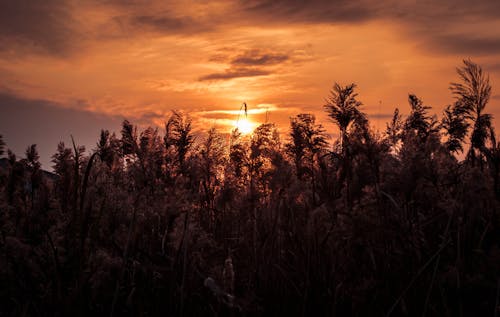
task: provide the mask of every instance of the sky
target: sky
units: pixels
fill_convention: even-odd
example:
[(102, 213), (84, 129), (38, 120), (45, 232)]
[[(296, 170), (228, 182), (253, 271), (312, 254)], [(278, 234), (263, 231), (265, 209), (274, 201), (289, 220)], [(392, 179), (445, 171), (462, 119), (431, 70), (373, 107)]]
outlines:
[(224, 133), (234, 128), (243, 101), (248, 104), (248, 120), (254, 125), (268, 121), (276, 123), (285, 137), (291, 116), (313, 112), (326, 129), (335, 135), (335, 128), (322, 109), (333, 83), (356, 83), (363, 111), (369, 115), (373, 129), (383, 130), (396, 106), (404, 113), (408, 112), (407, 93), (415, 93), (440, 117), (444, 107), (454, 101), (448, 88), (450, 83), (457, 80), (456, 69), (464, 59), (471, 59), (489, 73), (493, 91), (487, 110), (495, 116), (495, 125), (500, 128), (500, 1), (496, 0), (363, 0), (359, 1), (335, 0), (286, 1), (282, 0), (229, 1), (101, 0), (78, 1), (74, 0), (0, 0), (0, 131), (8, 147), (21, 156), (28, 145), (37, 143), (44, 168), (50, 169), (50, 159), (60, 140), (70, 145), (70, 136), (90, 150), (94, 148), (101, 128), (119, 132), (124, 117), (141, 127), (156, 126), (161, 129), (173, 110), (180, 110), (192, 118), (198, 132), (214, 126)]

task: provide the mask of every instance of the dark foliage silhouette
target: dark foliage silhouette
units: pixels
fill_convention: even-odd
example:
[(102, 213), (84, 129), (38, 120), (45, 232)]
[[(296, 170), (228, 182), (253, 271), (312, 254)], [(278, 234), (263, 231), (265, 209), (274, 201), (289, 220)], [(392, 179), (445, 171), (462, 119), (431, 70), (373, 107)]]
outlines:
[[(449, 86), (457, 101), (446, 108), (440, 120), (422, 100), (410, 93), (408, 115), (402, 116), (397, 108), (384, 133), (373, 132), (355, 90), (357, 86), (335, 84), (323, 107), (340, 133), (338, 139), (328, 145), (327, 131), (312, 114), (298, 114), (290, 119), (290, 130), (282, 137), (273, 123), (263, 123), (249, 136), (235, 130), (228, 136), (211, 129), (196, 139), (189, 116), (174, 111), (161, 131), (155, 127), (142, 130), (125, 120), (119, 136), (103, 130), (95, 147), (89, 154), (74, 139), (70, 148), (60, 142), (53, 157), (53, 174), (42, 170), (36, 145), (28, 146), (24, 158), (18, 159), (10, 150), (4, 158), (5, 143), (0, 135), (0, 315), (73, 316), (103, 315), (112, 316), (237, 316), (282, 315), (381, 316), (497, 316), (500, 312), (500, 144), (496, 140), (491, 118), (486, 109), (492, 86), (480, 67), (467, 59), (458, 71), (460, 81)], [(458, 159), (465, 150), (465, 160)]]

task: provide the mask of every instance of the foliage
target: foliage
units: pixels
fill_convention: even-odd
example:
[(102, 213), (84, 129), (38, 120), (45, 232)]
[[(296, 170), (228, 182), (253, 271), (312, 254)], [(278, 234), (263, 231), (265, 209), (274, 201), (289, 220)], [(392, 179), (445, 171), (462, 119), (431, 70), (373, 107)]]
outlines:
[[(450, 85), (458, 100), (446, 109), (440, 122), (416, 95), (409, 95), (409, 115), (403, 117), (397, 108), (384, 134), (373, 133), (355, 92), (355, 85), (334, 85), (324, 108), (341, 134), (332, 146), (327, 143), (327, 132), (311, 113), (291, 117), (289, 134), (284, 139), (273, 123), (262, 124), (248, 137), (235, 130), (229, 136), (212, 129), (196, 140), (190, 118), (174, 111), (166, 123), (164, 132), (152, 127), (142, 130), (124, 120), (120, 137), (102, 130), (95, 149), (88, 153), (74, 141), (70, 149), (60, 142), (53, 157), (53, 173), (42, 171), (36, 145), (29, 146), (20, 160), (10, 150), (0, 163), (0, 315), (147, 315), (151, 316), (216, 315), (313, 315), (364, 316), (368, 315), (493, 316), (498, 312), (500, 245), (500, 143), (496, 142), (490, 115), (484, 113), (490, 92), (488, 80), (477, 65), (467, 60), (458, 73), (462, 83)], [(465, 149), (471, 154), (462, 162), (455, 155)]]

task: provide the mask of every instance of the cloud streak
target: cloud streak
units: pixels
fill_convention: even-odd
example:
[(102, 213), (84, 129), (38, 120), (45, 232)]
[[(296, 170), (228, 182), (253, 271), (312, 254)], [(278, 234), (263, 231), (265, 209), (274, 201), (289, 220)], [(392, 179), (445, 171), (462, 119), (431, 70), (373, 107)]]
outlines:
[(226, 80), (249, 77), (265, 76), (270, 75), (269, 71), (258, 69), (240, 68), (232, 69), (228, 69), (221, 73), (214, 73), (203, 76), (198, 79), (201, 81)]
[(324, 0), (300, 1), (274, 0), (262, 0), (260, 1), (242, 1), (242, 9), (244, 13), (249, 15), (255, 19), (259, 19), (262, 22), (268, 21), (268, 23), (278, 22), (313, 23), (323, 23), (327, 22), (332, 23), (350, 23), (366, 21), (375, 17), (378, 12), (378, 6), (376, 1), (367, 1), (355, 2), (347, 0), (338, 0), (334, 1)]
[(494, 37), (480, 37), (482, 36), (467, 37), (457, 34), (455, 35), (441, 35), (435, 36), (430, 39), (430, 45), (426, 45), (426, 47), (431, 47), (439, 52), (451, 54), (461, 54), (465, 56), (480, 56), (500, 54), (500, 36)]
[(225, 56), (224, 55), (220, 56), (212, 57), (211, 60), (220, 63), (229, 63), (229, 68), (227, 68), (222, 72), (212, 73), (199, 78), (200, 81), (227, 80), (238, 78), (264, 76), (270, 75), (276, 72), (276, 67), (290, 60), (290, 56), (286, 54), (274, 52), (266, 52), (256, 49), (251, 49), (243, 52), (233, 57)]
[(257, 66), (261, 66), (274, 65), (282, 63), (288, 60), (290, 56), (283, 54), (262, 54), (257, 50), (252, 50), (238, 56), (231, 61), (232, 65)]

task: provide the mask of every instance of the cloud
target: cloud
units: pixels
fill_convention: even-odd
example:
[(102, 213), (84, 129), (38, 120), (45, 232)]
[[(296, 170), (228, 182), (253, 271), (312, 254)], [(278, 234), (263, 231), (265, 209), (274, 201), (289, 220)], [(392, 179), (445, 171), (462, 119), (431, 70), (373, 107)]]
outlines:
[[(487, 36), (471, 33), (465, 36), (462, 28), (480, 24), (486, 21), (498, 21), (500, 2), (496, 0), (480, 0), (476, 1), (460, 0), (427, 1), (365, 0), (358, 1), (342, 0), (320, 0), (300, 1), (278, 0), (223, 0), (205, 4), (197, 1), (179, 2), (144, 0), (95, 0), (85, 3), (62, 0), (51, 0), (39, 1), (20, 0), (16, 1), (2, 1), (0, 9), (0, 52), (9, 53), (13, 56), (20, 53), (48, 54), (57, 57), (66, 57), (81, 50), (90, 42), (95, 49), (102, 41), (120, 39), (128, 41), (141, 38), (146, 34), (154, 36), (174, 35), (193, 36), (209, 32), (222, 32), (240, 27), (255, 26), (265, 28), (280, 25), (289, 26), (307, 24), (357, 25), (361, 23), (377, 20), (393, 22), (401, 34), (416, 42), (424, 43), (419, 48), (439, 53), (447, 53), (481, 55), (496, 54), (500, 51), (498, 36)], [(235, 57), (233, 63), (242, 66), (257, 66), (278, 64), (288, 60), (288, 55), (275, 55), (266, 53), (256, 56), (249, 54)], [(443, 30), (456, 33), (461, 35), (444, 34)]]
[(218, 54), (209, 59), (211, 62), (224, 63), (229, 62), (229, 67), (223, 72), (210, 74), (199, 78), (200, 81), (215, 80), (228, 80), (236, 78), (249, 77), (264, 76), (272, 74), (276, 70), (276, 66), (284, 63), (290, 60), (292, 58), (287, 54), (272, 52), (266, 52), (256, 49), (251, 49), (239, 54), (235, 56), (228, 56), (224, 54)]
[[(358, 80), (367, 99), (375, 104), (380, 97), (374, 95), (402, 89), (406, 81), (420, 89), (426, 84), (437, 95), (440, 80), (446, 97), (447, 74), (461, 59), (469, 57), (485, 65), (484, 69), (492, 74), (493, 83), (500, 73), (496, 62), (500, 53), (499, 16), (500, 4), (499, 0), (453, 0), (431, 1), (362, 0), (357, 2), (344, 0), (312, 0), (308, 1), (260, 0), (173, 1), (151, 0), (91, 0), (84, 2), (72, 0), (0, 1), (0, 86), (10, 87), (13, 92), (46, 100), (29, 100), (31, 104), (40, 104), (57, 118), (70, 121), (82, 111), (64, 109), (60, 104), (46, 103), (50, 100), (88, 99), (80, 108), (98, 112), (133, 114), (140, 124), (163, 121), (170, 113), (160, 111), (172, 105), (184, 109), (198, 109), (200, 104), (207, 109), (223, 108), (243, 101), (281, 104), (297, 101), (297, 109), (293, 113), (322, 111), (320, 105), (331, 80)], [(228, 113), (207, 114), (207, 121), (219, 115), (229, 120)], [(272, 119), (287, 121), (288, 117), (279, 112)], [(33, 107), (33, 117), (48, 118)], [(1, 117), (7, 117), (13, 110), (6, 111), (2, 104)], [(16, 56), (16, 62), (11, 64), (10, 56)], [(265, 112), (254, 115), (265, 117)], [(22, 116), (14, 119), (23, 122)]]
[(476, 1), (460, 0), (426, 1), (399, 1), (387, 0), (383, 1), (369, 0), (356, 1), (340, 0), (319, 0), (303, 1), (269, 0), (251, 1), (240, 1), (242, 15), (245, 19), (264, 25), (322, 24), (339, 25), (358, 25), (365, 22), (380, 21), (392, 23), (401, 36), (417, 43), (421, 43), (419, 49), (440, 54), (454, 54), (480, 56), (500, 54), (500, 38), (497, 33), (491, 30), (497, 30), (500, 26), (498, 15), (500, 8), (500, 2), (495, 0), (480, 0)]
[(52, 0), (38, 1), (20, 0), (18, 1), (2, 1), (0, 8), (0, 51), (14, 55), (21, 53), (34, 52), (59, 56), (65, 56), (76, 50), (78, 40), (81, 36), (76, 29), (76, 24), (71, 15), (71, 8), (65, 1)]
[(180, 18), (176, 18), (168, 16), (160, 16), (143, 15), (137, 16), (132, 18), (132, 23), (138, 26), (144, 26), (149, 27), (155, 30), (162, 31), (180, 30), (185, 29), (188, 25), (193, 24), (193, 20), (188, 17)]
[(419, 43), (418, 48), (423, 51), (439, 54), (456, 55), (463, 57), (493, 55), (500, 53), (500, 37), (496, 31), (500, 26), (500, 20), (497, 13), (500, 9), (500, 2), (493, 0), (480, 0), (472, 2), (465, 0), (445, 0), (441, 1), (420, 1), (404, 4), (395, 4), (394, 9), (384, 13), (383, 17), (395, 24), (399, 29), (401, 34), (407, 40)]
[(250, 0), (246, 1), (242, 1), (242, 8), (244, 13), (262, 21), (268, 21), (269, 23), (280, 22), (322, 23), (327, 22), (336, 22), (341, 23), (366, 21), (375, 17), (378, 12), (378, 2), (370, 1), (355, 2), (347, 0), (337, 0), (333, 1), (329, 0), (297, 1), (279, 0), (269, 0), (253, 1)]
[(414, 24), (423, 23), (437, 25), (442, 25), (450, 22), (457, 23), (481, 21), (485, 18), (497, 19), (500, 8), (500, 3), (496, 0), (483, 0), (471, 1), (467, 0), (415, 1), (379, 0), (362, 0), (358, 1), (342, 0), (319, 0), (301, 1), (279, 0), (245, 0), (238, 1), (242, 14), (264, 23), (310, 23), (314, 24), (321, 23), (339, 24), (348, 23), (356, 24), (377, 19), (390, 19), (397, 20), (401, 23)]
[(214, 73), (203, 76), (199, 78), (200, 81), (219, 80), (226, 80), (238, 78), (264, 76), (272, 74), (268, 71), (257, 69), (250, 69), (246, 68), (238, 69), (232, 69), (232, 68), (220, 73)]
[(432, 45), (428, 45), (442, 52), (457, 54), (478, 56), (500, 54), (500, 37), (469, 37), (462, 35), (440, 35), (432, 38)]
[(282, 63), (288, 60), (290, 56), (283, 54), (262, 54), (257, 50), (252, 50), (238, 56), (231, 61), (232, 65), (258, 66), (267, 65), (273, 65)]
[(194, 34), (209, 31), (213, 29), (213, 26), (201, 22), (201, 21), (189, 16), (177, 16), (167, 11), (156, 15), (137, 15), (129, 17), (127, 22), (128, 22), (131, 29), (138, 33), (138, 31), (147, 31), (165, 35), (180, 34)]

